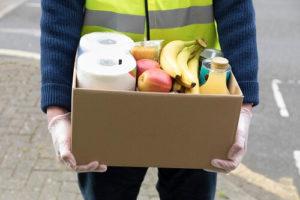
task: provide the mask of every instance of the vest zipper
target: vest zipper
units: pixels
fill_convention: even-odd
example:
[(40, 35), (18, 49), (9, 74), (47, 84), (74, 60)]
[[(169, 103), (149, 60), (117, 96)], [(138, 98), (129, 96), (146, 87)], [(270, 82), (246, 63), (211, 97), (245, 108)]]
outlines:
[(145, 0), (145, 10), (146, 24), (146, 36), (147, 40), (150, 40), (150, 32), (149, 19), (149, 15), (148, 4), (148, 0)]

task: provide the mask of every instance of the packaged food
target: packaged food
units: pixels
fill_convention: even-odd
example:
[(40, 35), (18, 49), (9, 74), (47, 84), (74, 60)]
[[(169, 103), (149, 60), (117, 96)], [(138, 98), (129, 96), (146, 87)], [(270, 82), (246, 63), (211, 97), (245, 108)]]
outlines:
[(216, 49), (206, 48), (205, 50), (201, 52), (200, 57), (201, 55), (201, 60), (210, 59), (214, 58), (215, 57), (223, 57), (223, 55), (222, 51)]
[[(202, 62), (202, 66), (206, 66), (209, 62), (210, 64), (212, 60), (212, 58), (217, 57), (223, 57), (223, 55), (222, 51), (215, 49), (205, 49), (200, 55), (200, 61)], [(199, 77), (200, 85), (203, 85), (206, 81), (208, 77), (209, 71), (206, 67), (201, 67), (200, 71), (199, 72)], [(229, 77), (228, 78), (229, 80)]]
[(211, 63), (207, 63), (203, 66), (202, 67), (206, 68), (209, 72), (207, 81), (200, 88), (200, 93), (203, 94), (230, 94), (228, 89), (227, 86), (227, 74), (231, 72), (231, 68), (227, 59), (222, 57), (216, 57), (212, 59)]
[[(202, 61), (202, 63), (201, 68), (199, 73), (199, 77), (200, 85), (201, 85), (205, 84), (208, 78), (210, 72), (207, 66), (209, 66), (212, 61), (212, 58), (209, 58)], [(230, 78), (231, 72), (229, 72), (231, 71), (227, 72), (226, 78), (227, 82)]]
[(147, 59), (149, 59), (157, 61), (159, 60), (160, 50), (161, 52), (162, 44), (163, 40), (152, 40), (148, 41), (136, 42), (134, 47), (132, 48), (131, 52), (133, 56), (134, 56), (136, 60)]

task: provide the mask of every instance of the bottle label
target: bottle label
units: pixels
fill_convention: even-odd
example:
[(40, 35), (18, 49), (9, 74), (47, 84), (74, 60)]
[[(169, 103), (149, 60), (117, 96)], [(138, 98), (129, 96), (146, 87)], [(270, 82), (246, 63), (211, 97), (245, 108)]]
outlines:
[[(206, 83), (207, 80), (210, 72), (209, 69), (207, 69), (203, 64), (202, 67), (201, 67), (199, 76), (200, 78), (199, 77), (200, 86)], [(226, 74), (226, 81), (228, 82), (230, 78), (231, 73), (230, 72), (229, 70)]]

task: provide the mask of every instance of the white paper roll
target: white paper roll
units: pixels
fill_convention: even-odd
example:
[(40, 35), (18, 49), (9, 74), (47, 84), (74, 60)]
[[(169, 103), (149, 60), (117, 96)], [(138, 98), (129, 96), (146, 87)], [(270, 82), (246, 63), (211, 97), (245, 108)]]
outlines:
[(133, 56), (130, 54), (122, 53), (124, 54), (114, 55), (114, 52), (108, 52), (101, 54), (94, 52), (86, 52), (78, 57), (77, 68), (77, 79), (78, 87), (83, 88), (103, 90), (135, 90), (136, 84), (136, 62)]
[(114, 50), (114, 52), (129, 53), (134, 46), (135, 45), (134, 41), (130, 38), (123, 34), (110, 32), (94, 32), (85, 35), (81, 37), (79, 47), (78, 54), (80, 55), (85, 52), (93, 51), (97, 51), (100, 54), (104, 52), (104, 53), (108, 50)]

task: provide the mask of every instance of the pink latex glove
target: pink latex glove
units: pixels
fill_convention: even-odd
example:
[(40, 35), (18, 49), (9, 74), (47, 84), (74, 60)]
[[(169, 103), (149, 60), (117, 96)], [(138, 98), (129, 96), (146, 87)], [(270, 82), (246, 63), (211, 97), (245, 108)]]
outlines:
[(221, 172), (228, 173), (230, 172), (237, 168), (245, 154), (247, 149), (248, 132), (252, 116), (252, 105), (246, 104), (247, 105), (243, 105), (241, 111), (238, 125), (237, 130), (236, 140), (235, 142), (229, 151), (228, 156), (228, 160), (214, 159), (212, 160), (211, 164), (215, 167), (221, 170), (218, 171)]
[(71, 152), (71, 141), (72, 137), (71, 130), (71, 124), (70, 115), (72, 113), (66, 113), (61, 115), (57, 115), (50, 120), (48, 125), (48, 129), (52, 136), (52, 139), (56, 155), (59, 161), (63, 162), (69, 168), (78, 172), (104, 172), (108, 169), (106, 165), (100, 165), (98, 161), (95, 161), (90, 163), (86, 165), (76, 165), (76, 161), (73, 154)]

